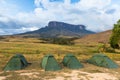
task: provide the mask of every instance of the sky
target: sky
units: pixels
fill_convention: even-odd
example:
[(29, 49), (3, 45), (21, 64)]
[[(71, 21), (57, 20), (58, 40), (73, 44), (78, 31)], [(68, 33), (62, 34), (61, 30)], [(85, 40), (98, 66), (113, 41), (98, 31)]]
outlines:
[(77, 24), (75, 25), (81, 24), (85, 25), (87, 30), (96, 31), (94, 32), (99, 32), (107, 30), (112, 29), (114, 24), (120, 19), (120, 0), (0, 0), (0, 35), (7, 35), (21, 33), (29, 31), (31, 31), (39, 29), (39, 28), (47, 26), (48, 22), (51, 21), (57, 21), (64, 22), (72, 24)]

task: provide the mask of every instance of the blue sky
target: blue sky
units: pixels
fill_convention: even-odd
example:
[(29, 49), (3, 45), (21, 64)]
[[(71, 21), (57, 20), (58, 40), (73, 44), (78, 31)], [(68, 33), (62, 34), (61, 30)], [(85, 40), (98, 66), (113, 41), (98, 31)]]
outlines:
[(116, 23), (117, 20), (120, 19), (120, 0), (0, 0), (0, 35), (3, 35), (20, 33), (28, 31), (32, 31), (38, 29), (47, 25), (49, 21), (60, 21), (69, 23), (74, 24), (82, 24), (86, 25), (88, 30), (91, 30), (96, 32), (108, 30), (113, 28), (113, 24)]
[(10, 3), (8, 4), (17, 5), (18, 6), (20, 11), (25, 11), (26, 12), (34, 10), (35, 6), (34, 4), (34, 0), (6, 0), (6, 2)]

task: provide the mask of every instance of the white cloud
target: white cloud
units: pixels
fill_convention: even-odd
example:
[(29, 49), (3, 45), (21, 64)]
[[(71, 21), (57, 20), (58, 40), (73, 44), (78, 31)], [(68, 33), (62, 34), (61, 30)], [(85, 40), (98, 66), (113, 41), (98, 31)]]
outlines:
[(9, 22), (9, 19), (8, 18), (4, 16), (0, 16), (0, 21), (3, 22)]
[(5, 15), (3, 16), (13, 17), (11, 16), (17, 14), (18, 11), (19, 13), (19, 8), (16, 4), (12, 4), (8, 2), (6, 1), (8, 0), (0, 0), (0, 14)]
[[(9, 4), (8, 9), (4, 6), (3, 5), (4, 3), (6, 6), (7, 2), (6, 4), (5, 0), (1, 0), (4, 2), (0, 3), (0, 6), (2, 3), (2, 7), (0, 7), (0, 11), (3, 10), (3, 12), (0, 12), (0, 14), (4, 14), (4, 13), (11, 18), (16, 21), (16, 20), (25, 25), (27, 26), (19, 26), (22, 27), (18, 30), (23, 31), (30, 31), (35, 30), (39, 28), (44, 27), (50, 21), (58, 21), (67, 22), (73, 24), (83, 24), (87, 26), (87, 29), (95, 31), (103, 31), (112, 28), (114, 23), (119, 19), (120, 19), (120, 5), (111, 3), (111, 0), (81, 0), (77, 3), (71, 4), (70, 0), (64, 0), (64, 2), (49, 2), (49, 0), (34, 0), (34, 5), (35, 3), (36, 7), (33, 11), (29, 12), (19, 12), (15, 11), (16, 12), (17, 12), (16, 15), (14, 15), (11, 13), (8, 12), (14, 12), (14, 7)], [(114, 13), (109, 14), (105, 12), (112, 9), (114, 9)], [(0, 20), (5, 21), (3, 22), (7, 21), (7, 18), (1, 18), (0, 16)], [(5, 7), (5, 11), (4, 9)], [(32, 26), (34, 27), (31, 27)]]
[(0, 35), (4, 35), (5, 33), (1, 28), (0, 31)]
[(25, 28), (27, 27), (23, 27), (22, 26), (21, 31), (25, 32), (28, 31), (33, 31), (38, 29), (38, 27), (32, 26), (34, 27)]
[(83, 9), (87, 8), (85, 9), (95, 8), (100, 9), (104, 8), (109, 5), (111, 4), (111, 0), (81, 0), (79, 3), (79, 4)]
[[(48, 21), (47, 22), (51, 20), (55, 20), (68, 22), (74, 24), (83, 24), (87, 25), (87, 29), (89, 29), (95, 31), (102, 31), (107, 29), (111, 29), (113, 24), (119, 17), (120, 18), (119, 16), (116, 20), (114, 14), (109, 14), (105, 13), (106, 9), (110, 8), (108, 7), (114, 8), (110, 6), (113, 6), (111, 2), (111, 0), (82, 0), (79, 2), (75, 4), (71, 4), (70, 1), (71, 0), (64, 0), (64, 3), (49, 2), (49, 0), (39, 0), (35, 0), (35, 2), (37, 1), (36, 5), (37, 7), (35, 10), (35, 15), (40, 18), (44, 21)], [(43, 5), (45, 9), (44, 9), (40, 7), (39, 6), (38, 8), (38, 4), (42, 4)], [(114, 7), (115, 9), (120, 8), (120, 6), (116, 7)], [(119, 12), (114, 12), (117, 13)], [(119, 9), (118, 11), (120, 11)], [(115, 19), (115, 21), (113, 20)]]
[(37, 7), (41, 6), (40, 5), (40, 3), (38, 3), (42, 0), (35, 0), (34, 2)]

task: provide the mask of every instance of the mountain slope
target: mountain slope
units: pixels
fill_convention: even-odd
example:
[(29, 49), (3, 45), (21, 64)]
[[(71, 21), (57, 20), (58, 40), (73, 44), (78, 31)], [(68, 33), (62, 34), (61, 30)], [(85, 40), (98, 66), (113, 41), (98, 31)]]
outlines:
[(45, 27), (38, 30), (33, 31), (24, 33), (23, 34), (19, 34), (25, 37), (39, 37), (46, 38), (50, 38), (53, 37), (51, 38), (56, 37), (79, 37), (89, 34), (93, 34), (94, 32), (86, 30), (85, 28), (87, 28), (83, 25), (74, 25), (66, 23), (54, 21), (52, 21), (47, 24), (49, 25)]
[(109, 31), (99, 32), (101, 33), (92, 34), (85, 36), (79, 39), (75, 40), (76, 43), (82, 43), (80, 42), (89, 43), (95, 43), (93, 42), (102, 43), (108, 43), (111, 35), (112, 34), (112, 30), (107, 30)]

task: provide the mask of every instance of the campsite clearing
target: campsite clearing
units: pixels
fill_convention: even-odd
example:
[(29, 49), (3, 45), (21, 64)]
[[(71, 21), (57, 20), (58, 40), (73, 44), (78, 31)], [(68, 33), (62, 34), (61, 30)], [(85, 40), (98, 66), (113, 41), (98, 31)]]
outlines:
[[(88, 80), (94, 79), (105, 80), (107, 79), (118, 80), (120, 79), (120, 68), (116, 69), (111, 69), (95, 66), (86, 62), (86, 60), (87, 60), (93, 56), (95, 54), (99, 52), (99, 46), (103, 44), (101, 43), (88, 43), (78, 42), (74, 45), (69, 46), (67, 45), (59, 45), (55, 44), (41, 43), (41, 40), (37, 39), (28, 39), (20, 38), (16, 37), (18, 38), (7, 38), (6, 40), (2, 41), (0, 41), (0, 76), (0, 80), (55, 80), (59, 79), (64, 80), (73, 80), (73, 78), (79, 79)], [(45, 70), (40, 67), (40, 63), (43, 57), (50, 52), (54, 56), (57, 61), (57, 62), (61, 63), (63, 59), (66, 54), (71, 53), (75, 55), (79, 61), (83, 64), (84, 68), (82, 68), (78, 70), (72, 70), (65, 67), (61, 70), (53, 72), (49, 71), (46, 72)], [(15, 53), (20, 53), (24, 55), (28, 62), (32, 63), (31, 65), (21, 70), (15, 71), (11, 71), (4, 72), (3, 69), (4, 67), (13, 55), (17, 54)], [(120, 67), (120, 54), (118, 53), (110, 53), (102, 52), (116, 62)], [(105, 77), (106, 75), (108, 77)], [(105, 76), (103, 76), (104, 74)]]

